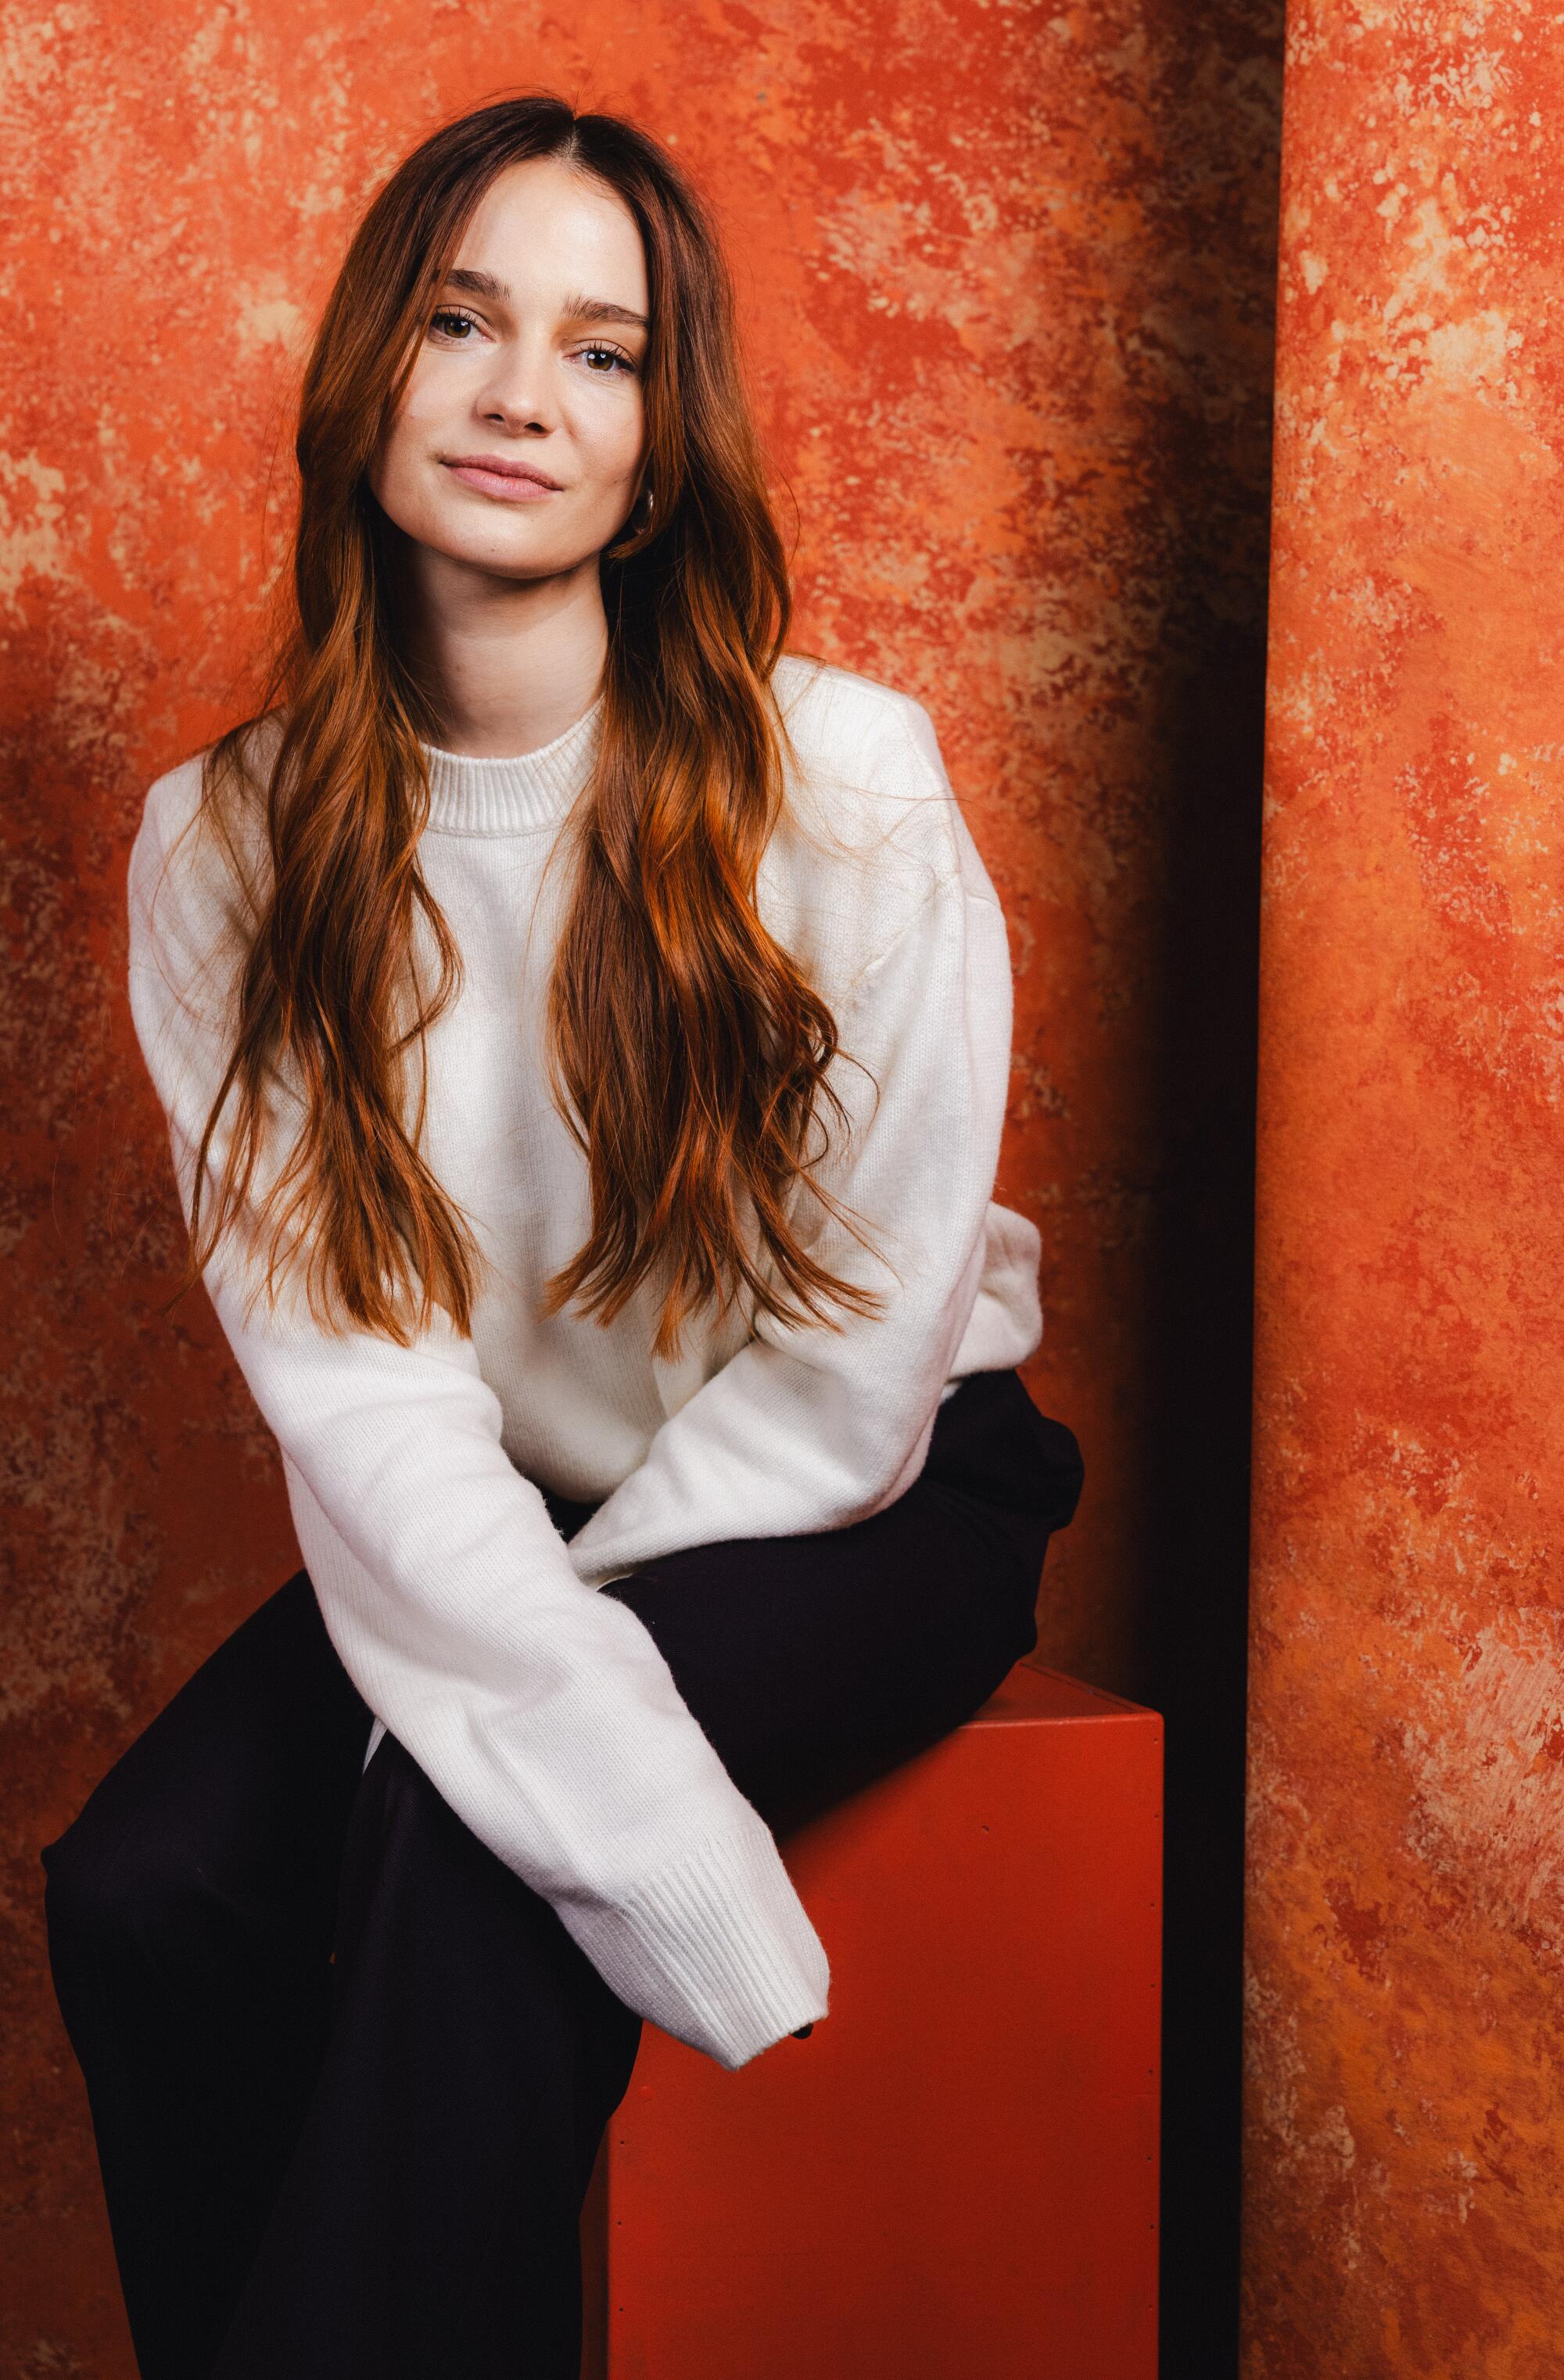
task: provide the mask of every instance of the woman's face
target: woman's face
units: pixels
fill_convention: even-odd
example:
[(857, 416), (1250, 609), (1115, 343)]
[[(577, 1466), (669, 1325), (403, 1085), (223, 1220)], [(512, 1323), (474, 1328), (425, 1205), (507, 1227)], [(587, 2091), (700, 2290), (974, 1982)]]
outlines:
[(368, 474), (373, 493), (388, 516), (415, 541), (455, 562), (514, 578), (540, 578), (573, 569), (613, 540), (635, 503), (646, 441), (641, 370), (648, 343), (649, 296), (643, 244), (634, 217), (618, 195), (598, 180), (548, 158), (509, 166), (491, 185), (472, 215), (402, 401)]

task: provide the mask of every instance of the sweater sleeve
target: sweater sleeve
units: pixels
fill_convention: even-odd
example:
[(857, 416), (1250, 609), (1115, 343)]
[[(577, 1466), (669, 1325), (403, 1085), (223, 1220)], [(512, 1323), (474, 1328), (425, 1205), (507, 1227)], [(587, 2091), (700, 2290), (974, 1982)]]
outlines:
[(833, 1150), (816, 1175), (862, 1219), (882, 1255), (871, 1255), (816, 1202), (794, 1228), (832, 1272), (881, 1292), (882, 1312), (869, 1318), (835, 1307), (843, 1328), (782, 1324), (758, 1311), (751, 1337), (658, 1428), (644, 1461), (617, 1486), (570, 1541), (571, 1560), (589, 1581), (688, 1544), (837, 1529), (879, 1512), (913, 1483), (924, 1464), (940, 1395), (977, 1300), (1008, 1092), (1013, 993), (1006, 925), (991, 882), (950, 787), (928, 714), (903, 697), (900, 781), (935, 795), (941, 843), (933, 881), (888, 944), (867, 965), (837, 1021), (842, 1048), (867, 1069), (833, 1062), (831, 1078), (853, 1120), (847, 1138), (832, 1120)]
[[(254, 1256), (227, 1232), (202, 1274), (218, 1319), (310, 1519), (312, 1577), (330, 1636), (355, 1686), (471, 1831), (548, 1900), (610, 1986), (637, 2011), (731, 2070), (827, 2010), (829, 1962), (764, 1820), (739, 1791), (683, 1698), (651, 1635), (628, 1606), (582, 1582), (536, 1485), (519, 1473), (501, 1445), (503, 1409), (446, 1316), (406, 1347), (376, 1333), (318, 1327), (290, 1269), (275, 1312), (263, 1295), (246, 1319)], [(188, 1225), (200, 1131), (225, 1066), (236, 969), (214, 956), (236, 913), (231, 882), (193, 863), (163, 870), (167, 847), (193, 808), (199, 760), (161, 778), (150, 794), (129, 863), (129, 998), (137, 1038), (167, 1123), (176, 1179)], [(227, 1107), (211, 1155), (218, 1179), (230, 1120)], [(285, 1142), (282, 1133), (257, 1174), (274, 1179)]]

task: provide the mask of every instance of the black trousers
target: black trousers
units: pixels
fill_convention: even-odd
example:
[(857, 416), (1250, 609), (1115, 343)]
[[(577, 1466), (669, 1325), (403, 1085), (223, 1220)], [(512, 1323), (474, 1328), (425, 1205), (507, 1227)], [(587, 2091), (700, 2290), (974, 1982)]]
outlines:
[[(578, 2380), (582, 2329), (581, 2208), (603, 2130), (629, 2084), (642, 2022), (602, 1982), (547, 1903), (464, 1828), (394, 1736), (361, 1767), (371, 1718), (326, 1636), (308, 1573), (298, 1572), (228, 1637), (115, 1764), (43, 1859), (50, 1960), (59, 2006), (85, 2078), (127, 2312), (143, 2380)], [(704, 1545), (607, 1585), (641, 1617), (733, 1778), (780, 1837), (965, 1721), (1036, 1642), (1036, 1597), (1048, 1536), (1073, 1517), (1084, 1476), (1074, 1435), (1039, 1412), (1014, 1370), (971, 1376), (940, 1409), (924, 1473), (891, 1507), (839, 1532)], [(570, 1536), (588, 1509), (550, 1499), (556, 1524)]]

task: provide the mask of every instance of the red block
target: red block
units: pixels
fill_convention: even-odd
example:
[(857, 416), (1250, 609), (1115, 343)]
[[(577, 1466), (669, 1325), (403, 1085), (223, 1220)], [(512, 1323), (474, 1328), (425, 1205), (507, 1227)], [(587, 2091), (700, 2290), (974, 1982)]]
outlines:
[(787, 1865), (832, 1961), (831, 2012), (806, 2041), (786, 2040), (732, 2074), (648, 2023), (628, 2095), (609, 2125), (582, 2219), (588, 2285), (584, 2380), (1156, 2380), (1162, 1726), (1158, 1713), (1024, 1662), (970, 1723), (782, 1842)]

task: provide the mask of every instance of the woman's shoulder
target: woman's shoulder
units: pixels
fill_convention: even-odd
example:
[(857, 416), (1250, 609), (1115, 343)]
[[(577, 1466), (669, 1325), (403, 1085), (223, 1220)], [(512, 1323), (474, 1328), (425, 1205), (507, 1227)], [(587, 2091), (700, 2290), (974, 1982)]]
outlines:
[[(170, 853), (184, 832), (202, 814), (208, 769), (215, 748), (215, 741), (169, 765), (152, 780), (144, 795), (138, 838), (156, 844), (163, 855)], [(230, 773), (223, 814), (237, 822), (255, 820), (263, 810), (265, 790), (282, 723), (274, 715), (268, 714), (247, 722), (240, 742), (240, 767)]]
[(206, 753), (199, 751), (167, 766), (152, 781), (143, 796), (136, 845), (153, 848), (159, 856), (165, 856), (184, 829), (191, 823), (200, 808)]
[(253, 929), (269, 852), (265, 820), (264, 766), (273, 731), (265, 721), (253, 724), (243, 743), (243, 767), (207, 795), (208, 769), (213, 747), (207, 746), (165, 768), (148, 786), (128, 858), (127, 879), (131, 965), (191, 966), (236, 934), (242, 941)]
[(784, 654), (773, 673), (773, 692), (789, 744), (791, 807), (796, 824), (844, 853), (897, 855), (951, 875), (961, 866), (964, 838), (960, 814), (930, 715), (914, 697), (861, 674), (804, 655)]
[(773, 672), (773, 690), (791, 749), (786, 759), (787, 801), (761, 871), (773, 928), (817, 971), (854, 978), (943, 886), (990, 890), (949, 779), (929, 712), (915, 698), (858, 673), (803, 656), (786, 654)]
[(928, 712), (915, 698), (869, 676), (806, 654), (787, 652), (778, 661), (771, 680), (777, 706), (801, 759), (867, 774), (908, 759), (910, 754), (942, 776), (938, 743)]

